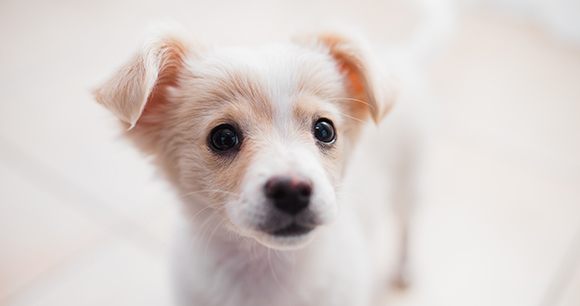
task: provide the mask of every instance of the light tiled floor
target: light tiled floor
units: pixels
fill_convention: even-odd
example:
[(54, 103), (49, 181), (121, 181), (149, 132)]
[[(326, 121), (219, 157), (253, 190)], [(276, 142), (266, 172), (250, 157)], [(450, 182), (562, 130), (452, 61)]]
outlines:
[(21, 289), (36, 278), (50, 272), (52, 268), (61, 264), (69, 258), (97, 240), (103, 231), (99, 227), (84, 216), (57, 199), (49, 193), (31, 184), (24, 178), (8, 169), (5, 164), (0, 164), (0, 183), (2, 187), (0, 214), (0, 237), (2, 252), (0, 252), (0, 296), (4, 297)]
[[(188, 27), (227, 44), (254, 44), (281, 40), (299, 24), (316, 24), (320, 18), (360, 25), (374, 44), (400, 40), (408, 34), (418, 16), (408, 5), (378, 1), (230, 1), (68, 1), (32, 2), (7, 0), (0, 3), (0, 210), (0, 305), (166, 305), (170, 304), (166, 252), (172, 217), (178, 212), (177, 199), (144, 158), (120, 138), (115, 119), (91, 99), (87, 90), (134, 46), (134, 38), (150, 20), (171, 17)], [(418, 210), (414, 245), (415, 283), (408, 291), (389, 295), (391, 305), (540, 305), (580, 305), (580, 252), (574, 243), (580, 228), (580, 50), (551, 39), (532, 25), (513, 21), (487, 10), (464, 11), (460, 15), (456, 35), (442, 53), (429, 63), (427, 76), (442, 111), (441, 128), (433, 157), (432, 186), (428, 203)]]
[(45, 283), (33, 286), (29, 293), (18, 296), (10, 301), (9, 305), (32, 305), (37, 306), (62, 305), (170, 305), (171, 300), (167, 268), (165, 264), (156, 257), (136, 246), (113, 236), (102, 241), (80, 256), (46, 277)]

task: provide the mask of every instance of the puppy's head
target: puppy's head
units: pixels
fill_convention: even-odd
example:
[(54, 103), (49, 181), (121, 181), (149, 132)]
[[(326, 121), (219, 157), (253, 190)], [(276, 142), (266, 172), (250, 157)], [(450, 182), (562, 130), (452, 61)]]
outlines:
[(287, 44), (254, 49), (214, 49), (186, 39), (182, 35), (167, 31), (153, 35), (133, 58), (95, 92), (96, 99), (119, 117), (128, 130), (127, 135), (145, 152), (154, 156), (156, 162), (182, 193), (192, 198), (189, 204), (200, 209), (210, 208), (226, 227), (242, 235), (252, 237), (265, 245), (275, 248), (289, 248), (302, 246), (312, 239), (317, 227), (331, 222), (337, 215), (336, 189), (362, 124), (371, 120), (377, 123), (385, 116), (393, 101), (392, 84), (379, 73), (364, 43), (342, 34), (328, 33), (304, 35)]

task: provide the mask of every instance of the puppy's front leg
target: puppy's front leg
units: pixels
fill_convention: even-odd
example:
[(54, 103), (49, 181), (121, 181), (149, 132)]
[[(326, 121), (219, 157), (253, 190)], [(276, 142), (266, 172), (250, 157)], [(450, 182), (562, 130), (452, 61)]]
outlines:
[[(405, 289), (411, 284), (411, 274), (409, 265), (409, 246), (411, 217), (413, 208), (415, 204), (412, 198), (412, 192), (406, 191), (397, 191), (398, 195), (396, 196), (397, 200), (395, 203), (395, 208), (399, 229), (399, 246), (397, 262), (397, 266), (393, 280), (393, 285), (398, 289)], [(402, 184), (405, 185), (409, 182)]]
[(394, 275), (393, 284), (396, 288), (404, 289), (410, 285), (411, 281), (411, 273), (409, 256), (410, 250), (410, 241), (413, 236), (413, 229), (412, 222), (415, 208), (421, 201), (425, 189), (426, 163), (425, 159), (426, 155), (427, 147), (425, 136), (415, 130), (404, 142), (397, 164), (394, 168), (395, 172), (393, 194), (393, 200), (394, 208), (398, 223), (400, 235), (399, 248), (397, 262), (398, 265)]

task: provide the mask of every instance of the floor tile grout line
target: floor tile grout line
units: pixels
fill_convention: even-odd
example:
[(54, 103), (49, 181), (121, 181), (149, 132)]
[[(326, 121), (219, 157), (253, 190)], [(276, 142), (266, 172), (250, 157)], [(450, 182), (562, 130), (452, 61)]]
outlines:
[[(561, 259), (554, 270), (553, 275), (539, 299), (537, 306), (555, 306), (560, 302), (567, 290), (571, 285), (572, 279), (574, 272), (580, 270), (580, 226), (569, 243), (569, 248), (563, 252)], [(573, 180), (573, 183), (563, 180), (562, 173), (558, 171), (563, 169), (565, 163), (569, 162), (572, 170), (567, 173), (573, 172), (574, 178), (580, 178), (580, 164), (566, 158), (521, 142), (514, 141), (515, 145), (510, 144), (510, 148), (507, 154), (498, 153), (497, 150), (486, 148), (487, 151), (502, 160), (512, 161), (514, 157), (513, 152), (517, 152), (526, 148), (533, 149), (536, 153), (534, 157), (542, 160), (544, 166), (548, 163), (547, 159), (555, 159), (559, 161), (558, 170), (547, 171), (546, 167), (539, 167), (530, 164), (529, 160), (519, 164), (519, 167), (525, 166), (528, 170), (537, 175), (547, 172), (560, 184), (564, 183), (568, 187), (573, 188), (577, 188), (579, 181)], [(478, 127), (460, 119), (450, 116), (446, 118), (461, 124), (464, 128), (459, 131), (451, 129), (450, 136), (464, 142), (468, 145), (480, 147), (485, 147), (490, 141), (491, 136), (499, 136), (500, 142), (505, 144), (509, 143), (510, 137), (503, 137), (492, 131), (484, 131)], [(484, 137), (484, 141), (473, 140), (467, 137), (465, 127), (474, 130), (479, 136)]]
[(542, 296), (538, 306), (553, 306), (558, 305), (564, 295), (571, 284), (574, 273), (580, 271), (580, 226), (579, 226), (571, 243), (571, 245), (564, 255), (562, 260), (555, 270), (554, 274), (548, 285), (546, 290)]
[[(17, 173), (21, 174), (26, 180), (51, 194), (62, 201), (68, 206), (79, 212), (86, 217), (104, 228), (113, 228), (119, 224), (128, 224), (132, 227), (139, 229), (147, 236), (147, 232), (140, 225), (129, 218), (122, 213), (113, 209), (103, 201), (72, 182), (56, 171), (20, 149), (6, 140), (0, 137), (0, 161), (5, 161), (7, 166), (11, 168)], [(76, 204), (71, 206), (71, 202)]]
[(12, 170), (21, 175), (29, 182), (59, 199), (69, 206), (71, 202), (77, 204), (85, 210), (89, 209), (90, 213), (81, 210), (82, 215), (88, 215), (89, 219), (98, 224), (106, 227), (111, 224), (111, 220), (115, 220), (121, 217), (120, 214), (112, 209), (107, 205), (103, 205), (102, 202), (86, 192), (43, 163), (39, 161), (5, 139), (0, 138), (0, 161), (4, 161)]
[[(0, 301), (0, 305), (4, 306), (11, 305), (27, 305), (27, 302), (21, 303), (17, 302), (28, 299), (32, 301), (40, 295), (42, 295), (42, 292), (38, 293), (40, 285), (47, 283), (52, 278), (59, 277), (63, 272), (61, 271), (69, 269), (74, 266), (82, 263), (83, 259), (90, 257), (93, 253), (101, 248), (106, 241), (114, 237), (125, 243), (133, 246), (139, 251), (155, 260), (159, 258), (159, 254), (153, 254), (156, 250), (151, 250), (151, 246), (145, 246), (141, 245), (132, 237), (128, 237), (126, 231), (122, 231), (122, 226), (118, 226), (118, 230), (114, 230), (105, 231), (102, 235), (95, 237), (88, 242), (69, 253), (56, 263), (44, 271), (39, 275), (28, 281), (28, 284), (4, 298)], [(36, 297), (29, 297), (31, 292), (36, 293)]]
[[(25, 179), (32, 184), (54, 196), (70, 208), (86, 217), (100, 227), (106, 232), (138, 244), (142, 250), (145, 244), (146, 252), (151, 255), (159, 255), (156, 251), (162, 247), (163, 243), (144, 229), (143, 226), (135, 222), (121, 213), (114, 210), (96, 197), (82, 189), (60, 174), (20, 149), (5, 139), (0, 136), (0, 160), (16, 173), (20, 174)], [(75, 206), (70, 204), (75, 202)]]
[(113, 236), (130, 245), (134, 246), (145, 254), (155, 259), (159, 259), (160, 255), (159, 248), (163, 244), (153, 237), (146, 237), (145, 241), (147, 245), (143, 245), (139, 240), (143, 241), (143, 237), (142, 233), (135, 233), (139, 236), (131, 236), (131, 232), (134, 232), (132, 227), (127, 228), (122, 225), (108, 227), (103, 229), (103, 235), (91, 239), (92, 242), (88, 242), (69, 253), (60, 260), (29, 281), (22, 288), (0, 300), (0, 305), (10, 305), (10, 301), (25, 295), (30, 290), (34, 290), (35, 284), (40, 284), (45, 282), (52, 277), (58, 274), (61, 269), (68, 267), (71, 263), (90, 255), (91, 249), (94, 249), (94, 246), (102, 243), (106, 240), (108, 236)]
[(87, 242), (67, 254), (57, 262), (41, 272), (40, 274), (28, 281), (26, 285), (0, 300), (0, 305), (9, 305), (20, 296), (29, 291), (31, 287), (34, 287), (43, 282), (51, 276), (56, 274), (70, 264), (89, 254), (95, 246), (102, 242), (104, 238), (100, 236), (91, 239)]

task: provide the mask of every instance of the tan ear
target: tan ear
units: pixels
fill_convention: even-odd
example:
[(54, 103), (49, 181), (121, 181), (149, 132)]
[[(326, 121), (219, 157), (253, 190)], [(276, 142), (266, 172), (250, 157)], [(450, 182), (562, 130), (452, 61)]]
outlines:
[(371, 54), (369, 45), (363, 40), (351, 34), (341, 33), (334, 31), (325, 31), (327, 32), (314, 33), (298, 36), (293, 39), (294, 42), (304, 46), (321, 50), (330, 54), (334, 59), (339, 67), (340, 71), (344, 73), (345, 81), (353, 98), (362, 100), (367, 103), (372, 118), (377, 125), (382, 120), (391, 108), (396, 99), (396, 88), (394, 80), (388, 78), (381, 70)]
[(157, 108), (155, 104), (162, 103), (168, 86), (176, 86), (186, 57), (192, 52), (192, 47), (179, 29), (169, 29), (165, 28), (151, 33), (136, 54), (93, 93), (97, 101), (110, 110), (123, 121), (129, 124), (132, 129), (143, 115), (145, 108)]

